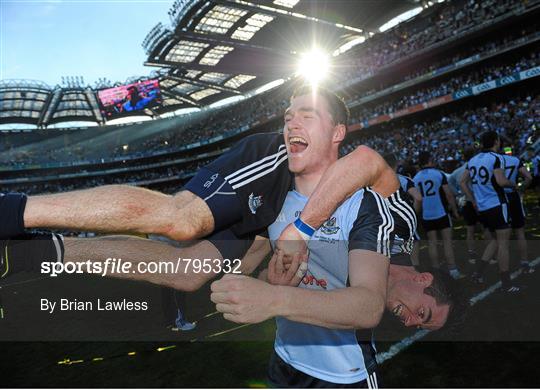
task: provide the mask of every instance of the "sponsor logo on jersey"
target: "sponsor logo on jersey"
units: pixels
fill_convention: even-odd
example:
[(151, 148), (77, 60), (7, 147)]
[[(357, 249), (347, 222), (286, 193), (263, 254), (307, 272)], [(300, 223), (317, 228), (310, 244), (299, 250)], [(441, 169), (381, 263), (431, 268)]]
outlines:
[(311, 275), (305, 275), (302, 281), (303, 285), (315, 285), (320, 287), (324, 289), (327, 289), (327, 281), (324, 279), (317, 279), (315, 276)]
[(205, 182), (203, 186), (206, 188), (209, 188), (215, 181), (218, 178), (219, 174), (215, 173), (217, 174), (212, 175), (209, 180)]
[(263, 204), (262, 200), (262, 196), (255, 196), (253, 195), (255, 194), (251, 193), (248, 200), (248, 204), (249, 208), (252, 213), (252, 214), (256, 214), (257, 209)]
[(321, 226), (320, 230), (323, 234), (330, 235), (336, 234), (339, 231), (340, 227), (336, 225), (336, 217), (333, 217), (329, 219)]

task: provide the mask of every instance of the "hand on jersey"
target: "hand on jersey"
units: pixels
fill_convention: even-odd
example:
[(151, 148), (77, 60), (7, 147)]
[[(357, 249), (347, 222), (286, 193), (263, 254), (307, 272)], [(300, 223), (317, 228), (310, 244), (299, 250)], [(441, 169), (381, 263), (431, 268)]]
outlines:
[(267, 273), (268, 282), (274, 285), (280, 285), (297, 287), (303, 278), (308, 268), (308, 255), (306, 254), (294, 253), (292, 257), (292, 262), (287, 270), (283, 262), (284, 252), (278, 249), (277, 248), (269, 263), (268, 268), (268, 275)]
[(279, 302), (278, 288), (260, 280), (248, 276), (227, 274), (223, 278), (212, 283), (211, 288), (212, 292), (210, 298), (216, 305), (216, 310), (223, 313), (225, 319), (238, 323), (259, 323), (277, 315), (277, 309)]
[(289, 224), (282, 232), (276, 242), (276, 249), (283, 251), (283, 261), (284, 267), (287, 271), (291, 265), (293, 261), (293, 256), (296, 254), (306, 255), (307, 257), (308, 251), (307, 242), (301, 235), (297, 229), (293, 224)]

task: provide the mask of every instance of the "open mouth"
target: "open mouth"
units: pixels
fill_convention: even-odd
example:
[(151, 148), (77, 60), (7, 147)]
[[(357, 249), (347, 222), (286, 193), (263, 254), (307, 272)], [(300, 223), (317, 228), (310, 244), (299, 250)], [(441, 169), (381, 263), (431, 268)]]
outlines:
[(403, 312), (404, 310), (404, 308), (402, 304), (397, 304), (392, 311), (393, 315), (397, 317), (402, 323), (405, 323), (406, 318), (405, 317)]
[(294, 136), (289, 138), (290, 151), (292, 154), (304, 152), (308, 146), (308, 142), (303, 138), (299, 136)]

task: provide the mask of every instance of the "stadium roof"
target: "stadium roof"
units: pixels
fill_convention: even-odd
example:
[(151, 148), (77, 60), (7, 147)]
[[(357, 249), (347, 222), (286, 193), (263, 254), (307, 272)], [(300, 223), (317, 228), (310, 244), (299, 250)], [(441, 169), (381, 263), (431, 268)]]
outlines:
[[(238, 96), (278, 79), (292, 76), (300, 52), (309, 50), (313, 42), (330, 53), (348, 42), (368, 37), (387, 21), (407, 11), (419, 6), (421, 0), (176, 0), (169, 12), (172, 25), (168, 27), (160, 23), (150, 31), (142, 44), (148, 56), (146, 64), (155, 68), (150, 77), (159, 77), (164, 104), (152, 112), (159, 114), (185, 108), (205, 106), (229, 97)], [(37, 81), (3, 80), (0, 84), (0, 123), (25, 123), (41, 126), (70, 121), (104, 122), (97, 103), (97, 91), (89, 87), (78, 86), (64, 87), (51, 87)]]

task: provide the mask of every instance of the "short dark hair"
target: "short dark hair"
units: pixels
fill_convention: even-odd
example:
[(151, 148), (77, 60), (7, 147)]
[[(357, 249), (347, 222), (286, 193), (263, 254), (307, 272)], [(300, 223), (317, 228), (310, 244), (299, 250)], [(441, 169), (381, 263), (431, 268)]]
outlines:
[(466, 148), (463, 152), (464, 160), (467, 161), (468, 161), (474, 156), (476, 152), (474, 148)]
[(482, 146), (484, 149), (488, 149), (492, 148), (495, 144), (498, 139), (499, 141), (499, 134), (495, 131), (492, 130), (484, 132), (481, 136), (481, 142)]
[(423, 292), (427, 295), (433, 296), (437, 305), (449, 305), (449, 310), (447, 319), (443, 327), (447, 329), (456, 329), (461, 325), (462, 325), (465, 319), (466, 310), (469, 305), (469, 301), (462, 293), (463, 289), (458, 285), (456, 281), (447, 274), (436, 270), (430, 271), (433, 276), (433, 280), (430, 286), (426, 287)]
[(314, 93), (315, 92), (318, 96), (322, 96), (327, 102), (329, 112), (332, 117), (334, 125), (343, 124), (346, 128), (348, 124), (350, 112), (343, 98), (326, 88), (319, 86), (315, 87), (307, 84), (299, 87), (294, 91), (291, 97), (291, 100), (297, 97)]
[(432, 159), (431, 157), (431, 153), (427, 151), (422, 151), (419, 153), (418, 160), (420, 167), (426, 166)]
[(386, 162), (390, 167), (395, 168), (397, 165), (398, 160), (397, 159), (394, 153), (386, 153), (388, 154), (384, 154), (383, 157)]

